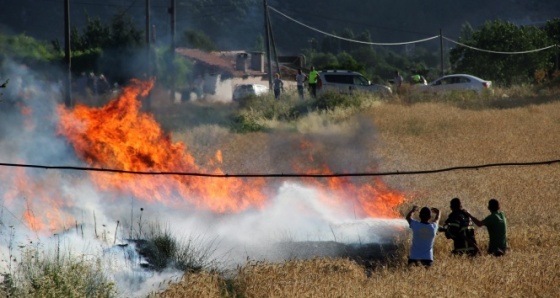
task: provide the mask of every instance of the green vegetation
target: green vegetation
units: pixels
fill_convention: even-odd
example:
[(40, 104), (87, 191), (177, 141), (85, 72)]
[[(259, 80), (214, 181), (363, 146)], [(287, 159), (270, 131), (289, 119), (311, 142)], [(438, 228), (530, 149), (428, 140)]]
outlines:
[(99, 257), (66, 255), (58, 253), (46, 253), (42, 247), (29, 245), (21, 250), (19, 259), (12, 255), (9, 261), (14, 263), (11, 271), (3, 274), (3, 282), (0, 288), (0, 296), (5, 297), (118, 297), (114, 283), (110, 281), (101, 267), (101, 261)]

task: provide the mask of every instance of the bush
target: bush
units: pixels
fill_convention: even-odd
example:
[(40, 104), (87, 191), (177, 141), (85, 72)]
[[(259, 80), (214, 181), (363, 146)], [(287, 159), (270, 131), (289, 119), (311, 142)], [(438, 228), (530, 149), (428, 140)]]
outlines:
[(116, 287), (104, 274), (100, 265), (100, 260), (89, 261), (82, 258), (72, 258), (58, 255), (43, 255), (37, 246), (23, 249), (21, 260), (17, 264), (16, 268), (11, 272), (3, 274), (4, 281), (0, 290), (0, 296), (5, 297), (117, 297)]

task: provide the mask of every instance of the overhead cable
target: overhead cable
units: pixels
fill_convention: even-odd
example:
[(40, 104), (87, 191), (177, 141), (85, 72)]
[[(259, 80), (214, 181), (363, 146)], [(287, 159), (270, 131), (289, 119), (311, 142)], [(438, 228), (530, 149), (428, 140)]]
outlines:
[(446, 37), (444, 36), (441, 37), (451, 42), (461, 46), (469, 48), (474, 50), (491, 53), (500, 54), (524, 54), (537, 52), (550, 49), (551, 48), (553, 48), (559, 46), (555, 44), (543, 48), (531, 50), (523, 51), (508, 52), (500, 51), (487, 50), (478, 48), (464, 44)]
[(113, 169), (70, 166), (55, 166), (24, 164), (0, 163), (0, 166), (10, 167), (33, 168), (45, 169), (68, 170), (102, 172), (126, 174), (145, 175), (168, 175), (191, 176), (215, 178), (251, 178), (260, 177), (264, 178), (285, 177), (304, 177), (321, 178), (344, 177), (384, 176), (413, 175), (430, 174), (461, 170), (477, 170), (485, 168), (512, 166), (531, 166), (550, 165), (556, 163), (560, 163), (560, 160), (549, 160), (545, 161), (525, 162), (496, 163), (490, 164), (460, 166), (436, 169), (432, 170), (404, 171), (380, 172), (337, 173), (323, 174), (293, 173), (250, 173), (218, 174), (191, 172), (168, 172), (140, 171)]
[(423, 39), (412, 41), (406, 42), (390, 43), (386, 43), (370, 42), (352, 39), (339, 36), (321, 30), (303, 23), (285, 14), (270, 6), (267, 7), (282, 16), (300, 25), (312, 30), (331, 37), (342, 40), (358, 43), (371, 45), (392, 46), (404, 45), (418, 43), (428, 41), (435, 39), (439, 37), (439, 35), (434, 36)]

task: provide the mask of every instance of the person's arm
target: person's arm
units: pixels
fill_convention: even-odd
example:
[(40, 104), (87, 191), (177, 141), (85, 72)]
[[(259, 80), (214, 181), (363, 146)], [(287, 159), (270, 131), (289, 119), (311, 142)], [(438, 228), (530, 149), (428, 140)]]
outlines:
[(416, 206), (413, 206), (412, 208), (406, 216), (406, 219), (409, 224), (410, 224), (410, 223), (412, 219), (412, 217), (411, 219), (413, 213), (417, 211), (418, 207), (418, 206), (414, 205)]
[(435, 214), (435, 217), (433, 222), (437, 225), (435, 226), (439, 226), (440, 214), (440, 210), (437, 208), (431, 208), (432, 212), (436, 213)]
[(484, 226), (484, 225), (483, 221), (480, 220), (475, 217), (466, 210), (464, 210), (464, 212), (473, 222), (475, 224), (479, 227)]

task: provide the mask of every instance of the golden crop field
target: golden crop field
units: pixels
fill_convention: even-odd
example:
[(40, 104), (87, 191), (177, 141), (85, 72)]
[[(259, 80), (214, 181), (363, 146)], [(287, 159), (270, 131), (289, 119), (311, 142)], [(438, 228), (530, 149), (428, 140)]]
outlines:
[[(486, 208), (489, 198), (497, 198), (508, 219), (508, 240), (511, 248), (506, 256), (499, 258), (484, 255), (472, 259), (450, 256), (452, 245), (440, 232), (437, 236), (434, 251), (434, 264), (430, 269), (406, 267), (406, 262), (411, 236), (398, 239), (402, 251), (400, 257), (374, 269), (369, 275), (363, 267), (350, 260), (321, 258), (280, 263), (249, 262), (227, 279), (217, 273), (186, 273), (182, 281), (170, 283), (166, 291), (153, 296), (166, 297), (454, 297), (558, 297), (560, 281), (560, 162), (536, 166), (508, 166), (450, 171), (420, 175), (398, 175), (382, 177), (390, 187), (406, 192), (411, 199), (397, 209), (403, 217), (412, 205), (438, 207), (443, 211), (442, 221), (448, 216), (450, 198), (460, 197), (466, 209), (481, 219), (489, 213)], [(379, 160), (379, 172), (433, 170), (452, 167), (505, 163), (530, 162), (560, 159), (560, 100), (553, 101), (531, 105), (530, 101), (501, 108), (466, 109), (443, 103), (422, 103), (412, 104), (387, 102), (367, 110), (359, 117), (373, 123), (375, 130), (371, 132), (375, 145), (368, 154)], [(229, 137), (223, 152), (239, 151), (240, 157), (229, 159), (235, 162), (243, 158), (242, 153), (266, 146), (267, 135), (263, 133), (250, 133)], [(485, 228), (477, 228), (476, 234), (482, 250), (486, 250), (488, 238)]]

